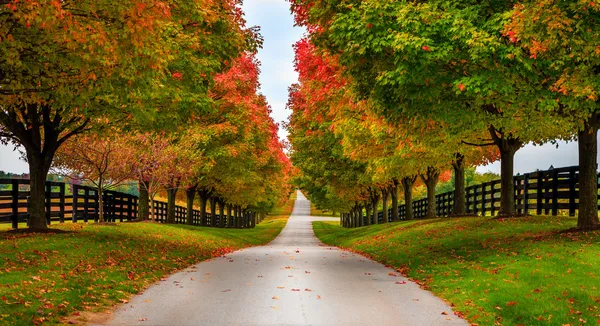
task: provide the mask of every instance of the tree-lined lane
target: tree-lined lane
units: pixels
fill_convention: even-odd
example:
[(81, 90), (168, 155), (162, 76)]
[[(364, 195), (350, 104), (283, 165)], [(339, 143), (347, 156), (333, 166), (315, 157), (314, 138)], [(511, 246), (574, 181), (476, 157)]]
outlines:
[(416, 284), (398, 275), (391, 269), (358, 255), (323, 245), (313, 234), (311, 222), (316, 219), (310, 216), (310, 202), (299, 192), (293, 213), (279, 237), (269, 245), (242, 250), (226, 256), (199, 264), (164, 280), (119, 309), (109, 324), (114, 325), (136, 324), (151, 325), (232, 325), (314, 324), (331, 325), (466, 325), (465, 321), (454, 316), (449, 306), (428, 292), (420, 289)]

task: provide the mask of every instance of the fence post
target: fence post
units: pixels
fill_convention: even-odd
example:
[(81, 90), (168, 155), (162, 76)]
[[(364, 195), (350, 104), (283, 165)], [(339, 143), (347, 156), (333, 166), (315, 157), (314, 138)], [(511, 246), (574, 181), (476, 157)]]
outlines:
[(529, 174), (525, 174), (524, 176), (523, 183), (523, 214), (528, 216), (529, 212)]
[(481, 196), (481, 208), (482, 216), (485, 217), (486, 211), (486, 187), (487, 183), (484, 183), (480, 186), (482, 187)]
[(556, 170), (553, 170), (552, 173), (552, 215), (557, 217), (558, 213), (558, 174)]
[(65, 184), (60, 182), (59, 187), (59, 221), (60, 223), (64, 223), (65, 209)]
[(18, 180), (14, 178), (11, 182), (12, 190), (11, 189), (12, 195), (11, 194), (12, 200), (12, 214), (11, 218), (12, 222), (12, 226), (13, 230), (18, 228), (19, 208), (19, 187)]
[(77, 215), (78, 211), (78, 200), (79, 190), (76, 184), (73, 184), (72, 187), (73, 191), (72, 192), (73, 197), (72, 202), (72, 221), (73, 223), (77, 223), (78, 217)]
[(46, 217), (46, 221), (47, 225), (51, 225), (51, 205), (52, 201), (51, 194), (51, 185), (46, 182), (45, 185), (45, 195)]
[(89, 196), (89, 190), (86, 188), (84, 188), (84, 222), (88, 223), (88, 214)]
[(538, 170), (537, 175), (537, 193), (536, 214), (538, 215), (542, 215), (543, 194), (543, 187), (544, 189), (542, 182), (542, 172)]
[(577, 177), (576, 172), (575, 170), (571, 170), (569, 176), (569, 216), (575, 216), (576, 210), (576, 197), (575, 195), (576, 191)]

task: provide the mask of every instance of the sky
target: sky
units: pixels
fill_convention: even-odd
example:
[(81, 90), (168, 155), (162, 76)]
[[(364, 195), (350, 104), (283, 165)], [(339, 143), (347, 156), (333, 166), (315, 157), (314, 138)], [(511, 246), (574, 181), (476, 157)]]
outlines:
[[(263, 48), (258, 52), (258, 58), (262, 62), (260, 79), (261, 85), (261, 91), (266, 97), (272, 109), (272, 118), (279, 123), (286, 121), (291, 112), (286, 107), (289, 86), (297, 81), (297, 74), (294, 70), (293, 63), (294, 59), (293, 44), (303, 36), (304, 32), (303, 28), (293, 26), (293, 17), (289, 9), (289, 3), (284, 0), (245, 0), (243, 6), (248, 26), (260, 26), (264, 42)], [(559, 167), (578, 165), (577, 143), (569, 143), (559, 142), (559, 148), (551, 144), (540, 146), (528, 145), (518, 151), (515, 157), (515, 173), (524, 173), (533, 171), (537, 169), (544, 170), (550, 166)], [(4, 146), (0, 144), (0, 170), (16, 173), (24, 173), (28, 172), (27, 164), (19, 159), (20, 154), (12, 150), (13, 146)], [(500, 163), (497, 162), (488, 166), (483, 166), (476, 168), (480, 172), (490, 171), (500, 173)], [(281, 125), (279, 133), (280, 138), (285, 139), (288, 134)]]

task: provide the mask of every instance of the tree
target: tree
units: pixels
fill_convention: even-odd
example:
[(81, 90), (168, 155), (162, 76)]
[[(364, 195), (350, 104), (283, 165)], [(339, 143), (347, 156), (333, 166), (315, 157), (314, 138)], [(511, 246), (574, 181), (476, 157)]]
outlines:
[(102, 0), (69, 2), (53, 1), (24, 1), (12, 0), (3, 2), (0, 8), (0, 84), (0, 136), (4, 142), (12, 142), (24, 146), (30, 170), (31, 194), (29, 228), (46, 228), (44, 208), (44, 182), (57, 149), (70, 138), (93, 127), (98, 118), (140, 129), (146, 128), (159, 129), (174, 127), (194, 114), (202, 114), (208, 100), (207, 90), (215, 73), (221, 70), (227, 60), (252, 43), (252, 33), (242, 29), (242, 18), (235, 2), (221, 1), (200, 1), (178, 2), (127, 0), (117, 2)]
[(116, 131), (111, 134), (105, 135), (90, 134), (85, 136), (81, 135), (70, 138), (57, 152), (53, 162), (53, 167), (58, 173), (68, 177), (74, 174), (80, 179), (85, 180), (91, 183), (98, 189), (97, 193), (98, 197), (98, 218), (100, 222), (104, 222), (104, 203), (103, 199), (104, 190), (116, 187), (132, 177), (133, 172), (128, 162), (133, 160), (132, 154), (123, 138), (119, 138)]

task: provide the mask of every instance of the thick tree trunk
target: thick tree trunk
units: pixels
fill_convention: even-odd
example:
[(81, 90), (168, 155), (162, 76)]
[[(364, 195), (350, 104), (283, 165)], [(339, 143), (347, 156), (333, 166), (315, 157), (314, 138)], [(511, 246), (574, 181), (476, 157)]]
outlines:
[(241, 220), (241, 208), (238, 204), (238, 206), (235, 206), (235, 222), (236, 228), (241, 228), (242, 225)]
[(200, 192), (199, 190), (200, 202), (200, 221), (202, 226), (208, 226), (207, 205), (207, 204), (209, 197), (206, 191), (205, 190), (201, 190)]
[(371, 220), (372, 216), (371, 211), (371, 205), (368, 201), (365, 203), (366, 219), (363, 225), (367, 226), (371, 225)]
[(210, 226), (212, 227), (216, 227), (217, 212), (216, 205), (216, 199), (215, 197), (211, 197), (210, 200), (211, 217)]
[(150, 216), (149, 198), (148, 187), (149, 187), (148, 182), (139, 179), (139, 194), (138, 211), (137, 220), (143, 221), (144, 220), (148, 220)]
[(455, 159), (452, 164), (454, 171), (455, 186), (454, 193), (454, 203), (452, 215), (458, 216), (462, 216), (466, 215), (467, 211), (466, 205), (465, 174), (464, 160), (464, 156), (459, 153), (455, 154)]
[(398, 221), (399, 219), (398, 191), (398, 187), (399, 183), (398, 179), (394, 178), (393, 180), (392, 178), (392, 183), (389, 191), (391, 195), (391, 209), (392, 221)]
[(523, 146), (523, 142), (518, 139), (497, 130), (492, 126), (489, 130), (494, 142), (499, 149), (501, 158), (501, 194), (499, 216), (516, 216), (515, 198), (514, 177), (514, 156), (517, 150)]
[(382, 223), (388, 223), (388, 198), (389, 192), (388, 188), (384, 187), (381, 191), (382, 195), (382, 206), (383, 214)]
[(577, 228), (583, 230), (595, 230), (600, 229), (600, 222), (598, 216), (598, 195), (597, 154), (598, 114), (593, 114), (586, 122), (583, 130), (579, 131), (578, 136), (579, 158), (579, 207)]
[(28, 212), (30, 215), (28, 221), (28, 227), (32, 229), (48, 229), (46, 218), (45, 207), (45, 183), (48, 172), (43, 163), (43, 161), (38, 158), (33, 158), (30, 156), (28, 150), (27, 154), (30, 172), (30, 192)]
[(405, 204), (405, 219), (408, 220), (412, 220), (414, 217), (413, 205), (412, 200), (412, 190), (414, 183), (416, 180), (416, 176), (411, 176), (413, 177), (406, 177), (402, 179), (402, 183), (403, 187)]
[(186, 202), (187, 206), (186, 217), (186, 224), (189, 225), (193, 225), (194, 223), (194, 207), (193, 207), (196, 191), (196, 187), (194, 186), (186, 188)]
[(358, 218), (358, 226), (363, 227), (361, 226), (365, 226), (365, 220), (363, 214), (363, 209), (362, 205), (358, 205), (356, 211)]
[(218, 202), (219, 208), (219, 212), (221, 217), (220, 220), (219, 227), (223, 228), (226, 227), (227, 219), (225, 215), (225, 205), (224, 201), (220, 200)]
[(176, 205), (175, 201), (178, 188), (174, 187), (175, 188), (168, 188), (167, 191), (167, 214), (166, 223), (171, 224), (175, 224), (176, 212)]
[(420, 175), (421, 179), (427, 188), (427, 196), (428, 202), (427, 209), (427, 213), (426, 218), (432, 218), (436, 217), (436, 203), (435, 192), (436, 186), (438, 182), (440, 173), (439, 169), (432, 167), (427, 167), (427, 173)]

